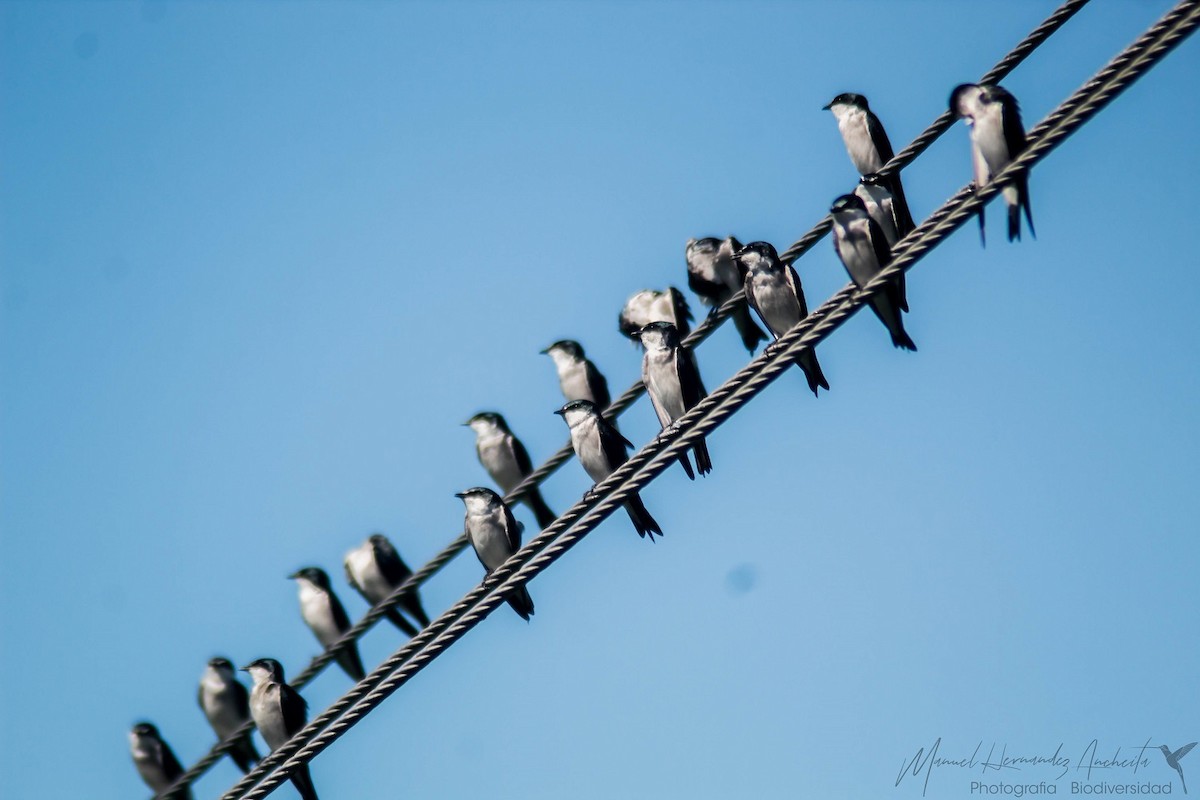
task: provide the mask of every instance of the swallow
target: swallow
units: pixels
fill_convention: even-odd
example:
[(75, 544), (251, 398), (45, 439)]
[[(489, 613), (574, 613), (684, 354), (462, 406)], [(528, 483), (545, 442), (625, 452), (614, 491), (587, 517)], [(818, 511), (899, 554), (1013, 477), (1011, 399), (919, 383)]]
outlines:
[[(507, 561), (521, 546), (521, 527), (502, 498), (490, 489), (478, 487), (455, 494), (465, 504), (465, 527), (468, 538), (477, 556), (489, 575)], [(506, 600), (515, 612), (527, 622), (534, 613), (534, 605), (526, 587), (522, 586), (507, 593)]]
[[(777, 340), (809, 315), (801, 282), (794, 268), (780, 260), (774, 247), (766, 242), (752, 242), (738, 251), (736, 258), (745, 272), (745, 294), (748, 302)], [(802, 351), (796, 358), (796, 363), (805, 374), (809, 388), (817, 396), (819, 388), (830, 389), (812, 348)]]
[(1186, 784), (1181, 766), (1179, 761), (1198, 744), (1194, 742), (1186, 745), (1173, 753), (1167, 745), (1160, 745), (1160, 749), (1164, 755), (1168, 765), (1179, 774), (1184, 792), (1187, 795)]
[[(250, 673), (254, 683), (250, 696), (250, 710), (253, 719), (269, 748), (273, 751), (281, 747), (305, 726), (307, 719), (307, 704), (300, 694), (285, 682), (283, 667), (276, 659), (262, 658), (254, 661), (241, 669)], [(308, 764), (302, 764), (291, 774), (291, 781), (304, 800), (318, 800)]]
[[(833, 112), (849, 156), (860, 176), (866, 176), (880, 172), (895, 155), (884, 128), (876, 115), (870, 109), (867, 99), (860, 94), (842, 93), (823, 108)], [(894, 199), (893, 211), (897, 238), (904, 238), (915, 226), (898, 173), (881, 180)]]
[[(838, 197), (831, 208), (833, 239), (835, 250), (854, 283), (860, 287), (870, 282), (891, 260), (891, 252), (882, 230), (870, 217), (861, 198), (856, 195), (849, 194)], [(900, 309), (905, 305), (898, 285), (892, 281), (885, 291), (872, 297), (870, 306), (890, 332), (894, 346), (913, 351), (917, 348), (904, 329)]]
[[(665, 430), (703, 399), (707, 395), (692, 353), (681, 343), (679, 334), (670, 322), (652, 322), (641, 329), (638, 338), (644, 348), (642, 378), (661, 426)], [(697, 471), (703, 476), (713, 469), (705, 440), (699, 439), (693, 446)], [(686, 453), (681, 453), (679, 460), (689, 478), (694, 480), (694, 475)]]
[[(733, 256), (743, 245), (735, 238), (731, 236), (722, 241), (715, 238), (689, 239), (685, 251), (689, 288), (707, 304), (712, 306), (711, 314), (715, 314), (720, 307), (744, 287), (744, 271)], [(754, 322), (745, 303), (738, 303), (730, 316), (747, 350), (752, 354), (766, 336)]]
[[(985, 84), (961, 84), (954, 89), (949, 100), (950, 112), (956, 117), (965, 121), (970, 131), (975, 191), (979, 192), (991, 179), (1024, 151), (1027, 141), (1016, 98), (1000, 86)], [(1020, 218), (1023, 209), (1031, 236), (1036, 237), (1031, 214), (1027, 172), (1023, 172), (1001, 190), (1008, 210), (1008, 241), (1020, 240), (1021, 231)], [(980, 205), (979, 218), (981, 241), (985, 244), (984, 209)]]
[[(287, 576), (297, 581), (300, 606), (302, 617), (323, 647), (327, 649), (337, 643), (352, 626), (343, 605), (332, 589), (328, 574), (320, 567), (305, 567)], [(336, 654), (336, 659), (339, 665), (356, 683), (366, 676), (355, 641), (350, 642)]]
[(580, 399), (592, 402), (598, 409), (605, 410), (612, 404), (607, 382), (604, 376), (586, 356), (583, 348), (578, 342), (571, 340), (559, 340), (540, 352), (551, 357), (555, 365), (562, 393), (567, 401)]
[(635, 340), (641, 329), (652, 322), (665, 321), (674, 325), (681, 338), (685, 338), (690, 332), (689, 324), (693, 318), (683, 294), (673, 286), (664, 291), (643, 290), (636, 293), (629, 298), (619, 316), (619, 329), (626, 336)]
[[(238, 681), (232, 663), (224, 657), (214, 657), (209, 660), (200, 681), (198, 693), (198, 702), (204, 714), (220, 741), (224, 741), (233, 736), (241, 726), (250, 720), (247, 689)], [(248, 731), (228, 753), (242, 772), (246, 774), (260, 758)]]
[[(178, 760), (169, 746), (161, 737), (156, 727), (148, 722), (138, 722), (132, 728), (130, 734), (130, 748), (133, 761), (144, 782), (157, 794), (166, 791), (184, 772)], [(190, 789), (185, 787), (173, 795), (190, 799), (192, 795)]]
[[(394, 590), (405, 582), (413, 574), (388, 539), (383, 534), (375, 533), (370, 536), (366, 542), (346, 554), (344, 564), (347, 580), (371, 605), (378, 605), (388, 598)], [(386, 611), (387, 618), (397, 627), (411, 637), (419, 631), (398, 612), (401, 607), (417, 621), (422, 628), (429, 624), (429, 620), (423, 608), (415, 586), (399, 603)]]
[[(602, 481), (628, 460), (628, 450), (634, 447), (617, 429), (605, 420), (594, 403), (585, 399), (569, 401), (554, 413), (561, 416), (569, 428), (572, 446), (582, 466), (595, 483)], [(626, 500), (625, 507), (638, 535), (643, 538), (650, 533), (650, 540), (654, 542), (654, 534), (662, 535), (661, 528), (645, 507), (639, 495), (635, 493)]]
[[(863, 201), (869, 216), (879, 225), (884, 234), (890, 249), (894, 248), (900, 237), (897, 230), (894, 213), (894, 198), (887, 186), (887, 181), (874, 173), (861, 178), (855, 192)], [(897, 280), (901, 310), (908, 312), (905, 275), (901, 274)]]
[[(469, 419), (464, 425), (469, 426), (476, 433), (476, 448), (479, 461), (489, 475), (507, 495), (525, 479), (533, 470), (531, 459), (525, 447), (512, 433), (503, 417), (496, 412), (480, 412)], [(537, 487), (532, 487), (522, 499), (533, 512), (540, 528), (544, 529), (555, 521), (557, 516), (546, 504)]]

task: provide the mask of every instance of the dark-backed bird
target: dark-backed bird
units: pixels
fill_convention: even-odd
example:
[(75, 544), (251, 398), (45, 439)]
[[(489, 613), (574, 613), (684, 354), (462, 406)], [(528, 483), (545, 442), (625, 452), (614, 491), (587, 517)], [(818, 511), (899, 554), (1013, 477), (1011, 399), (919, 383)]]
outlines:
[[(250, 720), (247, 689), (237, 679), (235, 668), (226, 657), (214, 657), (209, 660), (200, 681), (198, 693), (198, 704), (219, 740), (223, 741), (231, 737), (243, 725)], [(228, 753), (244, 774), (260, 759), (249, 732), (246, 732)]]
[[(555, 412), (563, 418), (569, 428), (572, 446), (582, 466), (595, 483), (602, 481), (628, 460), (628, 450), (634, 446), (620, 434), (618, 430), (605, 420), (594, 403), (587, 400), (572, 400)], [(639, 495), (635, 493), (626, 500), (625, 507), (634, 526), (640, 536), (644, 537), (649, 533), (652, 542), (654, 534), (662, 534), (660, 527), (642, 503)]]
[[(895, 155), (886, 133), (878, 118), (871, 110), (865, 96), (853, 93), (842, 93), (823, 108), (831, 111), (834, 115), (851, 161), (861, 177), (880, 172)], [(896, 231), (899, 238), (906, 236), (915, 226), (904, 192), (899, 173), (882, 179), (894, 199), (893, 209)]]
[[(707, 304), (711, 306), (713, 314), (736, 293), (743, 288), (744, 271), (733, 256), (743, 245), (731, 235), (722, 241), (715, 238), (690, 239), (685, 247), (689, 288)], [(732, 320), (747, 350), (752, 353), (767, 336), (755, 323), (744, 301), (738, 303), (731, 314)]]
[(635, 339), (642, 328), (653, 322), (669, 322), (674, 325), (681, 338), (686, 337), (690, 331), (689, 324), (693, 318), (683, 294), (674, 287), (668, 287), (665, 291), (643, 290), (636, 293), (629, 298), (619, 316), (619, 330), (630, 339)]
[[(252, 717), (269, 748), (273, 751), (281, 747), (306, 725), (307, 719), (307, 704), (298, 692), (286, 683), (282, 666), (276, 659), (263, 658), (254, 661), (241, 669), (250, 673), (254, 684), (250, 694), (250, 708)], [(291, 773), (291, 781), (304, 800), (318, 800), (307, 762)]]
[[(533, 470), (531, 459), (525, 447), (512, 433), (502, 415), (494, 412), (480, 412), (463, 424), (472, 428), (476, 435), (476, 448), (479, 461), (489, 475), (506, 495), (523, 481)], [(558, 517), (548, 506), (535, 485), (526, 493), (523, 500), (533, 512), (539, 526), (544, 529)]]
[[(951, 94), (949, 104), (951, 114), (967, 122), (970, 132), (975, 191), (979, 191), (1026, 148), (1027, 142), (1017, 101), (1011, 93), (999, 86), (986, 84), (963, 84), (956, 87)], [(1028, 172), (1023, 172), (1001, 190), (1008, 210), (1008, 241), (1019, 240), (1021, 232), (1020, 217), (1023, 209), (1031, 236), (1036, 236), (1032, 220), (1028, 184)], [(984, 209), (980, 205), (979, 216), (981, 241), (985, 242)]]
[(541, 352), (550, 356), (554, 362), (561, 390), (565, 400), (589, 400), (603, 411), (612, 403), (606, 378), (587, 357), (582, 346), (578, 342), (571, 340), (559, 340)]
[[(740, 249), (736, 258), (745, 270), (745, 292), (747, 301), (777, 340), (808, 316), (808, 309), (800, 279), (792, 266), (781, 261), (774, 247), (768, 242), (753, 242)], [(830, 388), (812, 348), (803, 351), (796, 358), (796, 363), (805, 374), (809, 388), (816, 396), (819, 388)]]
[[(455, 494), (465, 505), (465, 528), (469, 541), (488, 575), (503, 564), (521, 547), (521, 527), (502, 498), (489, 488), (477, 487)], [(514, 611), (526, 621), (534, 614), (534, 603), (524, 585), (507, 593), (505, 598)]]
[[(870, 282), (891, 260), (891, 252), (882, 230), (870, 217), (861, 198), (853, 194), (838, 197), (831, 208), (833, 241), (835, 250), (854, 283), (860, 287)], [(900, 311), (904, 304), (900, 286), (893, 280), (884, 291), (873, 296), (870, 303), (872, 309), (890, 332), (894, 346), (915, 351), (917, 348), (904, 329)]]
[[(352, 626), (344, 607), (332, 589), (328, 574), (320, 567), (304, 567), (288, 576), (297, 582), (301, 616), (323, 647), (328, 648), (337, 642)], [(340, 667), (356, 682), (361, 681), (365, 674), (356, 643), (351, 641), (337, 653), (336, 660)]]
[[(168, 789), (183, 773), (181, 765), (171, 749), (161, 737), (156, 727), (148, 722), (138, 722), (132, 728), (130, 734), (130, 751), (136, 768), (145, 783), (156, 793), (161, 793)], [(189, 788), (185, 788), (180, 792), (175, 793), (173, 797), (190, 799), (192, 795)]]
[[(665, 430), (696, 405), (707, 395), (692, 353), (682, 344), (676, 328), (670, 322), (652, 322), (641, 329), (638, 338), (644, 348), (642, 378), (661, 426)], [(710, 473), (712, 466), (705, 439), (698, 439), (693, 447), (697, 471), (702, 475)], [(686, 453), (680, 453), (679, 460), (689, 478), (695, 479)]]
[[(378, 605), (390, 596), (392, 592), (413, 574), (389, 540), (382, 534), (374, 533), (360, 547), (353, 549), (346, 554), (344, 565), (348, 582), (372, 605)], [(398, 613), (401, 608), (414, 618), (422, 628), (429, 624), (429, 620), (423, 608), (415, 586), (398, 604), (388, 609), (385, 615), (393, 624), (410, 636), (415, 636), (419, 630)]]

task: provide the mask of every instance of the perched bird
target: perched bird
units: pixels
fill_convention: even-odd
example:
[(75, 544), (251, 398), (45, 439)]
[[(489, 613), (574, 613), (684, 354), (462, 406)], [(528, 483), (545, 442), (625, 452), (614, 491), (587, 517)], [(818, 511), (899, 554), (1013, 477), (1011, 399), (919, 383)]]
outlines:
[[(808, 310), (800, 279), (792, 266), (781, 262), (774, 247), (766, 242), (752, 242), (738, 251), (736, 258), (745, 271), (745, 294), (750, 305), (777, 339), (807, 317)], [(819, 388), (829, 389), (829, 385), (822, 371), (813, 349), (806, 349), (795, 360), (805, 375), (810, 389), (816, 396)]]
[(643, 290), (636, 293), (629, 298), (619, 316), (619, 330), (631, 339), (635, 339), (642, 328), (653, 322), (665, 321), (674, 325), (681, 338), (686, 337), (690, 331), (689, 324), (693, 318), (683, 294), (673, 286), (664, 291)]
[[(712, 314), (743, 287), (744, 271), (733, 256), (743, 245), (735, 238), (731, 236), (723, 240), (713, 238), (689, 239), (685, 250), (687, 266), (689, 288), (707, 304), (712, 306)], [(753, 354), (759, 343), (765, 340), (766, 336), (754, 322), (745, 303), (740, 302), (730, 316), (747, 350)]]
[[(237, 730), (249, 720), (248, 691), (237, 679), (232, 663), (224, 657), (214, 657), (209, 660), (200, 681), (197, 701), (219, 740), (224, 741), (234, 735)], [(260, 758), (248, 731), (229, 752), (230, 756), (245, 774)]]
[[(638, 337), (644, 349), (642, 378), (664, 431), (708, 394), (702, 383), (693, 355), (681, 344), (679, 334), (670, 322), (654, 322), (643, 327)], [(699, 438), (693, 447), (697, 471), (702, 475), (710, 473), (712, 466), (705, 440)], [(679, 460), (689, 478), (695, 479), (686, 453), (681, 453)]]
[[(512, 491), (533, 469), (530, 457), (525, 447), (512, 433), (503, 417), (496, 412), (480, 412), (469, 419), (464, 425), (471, 427), (475, 433), (478, 459), (489, 475), (506, 494)], [(523, 500), (533, 512), (540, 528), (544, 528), (553, 523), (557, 516), (546, 504), (537, 487), (533, 487), (525, 495)]]
[[(301, 613), (304, 620), (323, 647), (328, 648), (337, 642), (352, 626), (341, 602), (331, 588), (329, 575), (320, 567), (305, 567), (291, 574), (289, 578), (297, 581)], [(361, 681), (365, 674), (356, 643), (351, 642), (338, 652), (336, 659), (341, 668), (356, 682)]]
[(1186, 784), (1180, 761), (1183, 757), (1195, 747), (1197, 743), (1193, 742), (1183, 746), (1173, 753), (1167, 745), (1160, 745), (1159, 749), (1163, 753), (1168, 765), (1179, 774), (1184, 792), (1187, 795)]
[[(571, 400), (554, 413), (560, 415), (569, 427), (572, 445), (580, 463), (595, 483), (599, 483), (628, 460), (628, 450), (634, 446), (620, 434), (618, 430), (603, 418), (595, 404), (585, 399)], [(660, 527), (642, 503), (639, 495), (635, 493), (624, 504), (637, 533), (644, 538), (648, 532), (652, 542), (655, 534), (663, 535)]]
[[(838, 197), (831, 208), (833, 239), (835, 250), (854, 283), (861, 287), (870, 282), (891, 260), (891, 252), (882, 230), (870, 217), (861, 198), (856, 195), (849, 194)], [(871, 300), (871, 307), (889, 331), (896, 347), (915, 351), (917, 348), (904, 329), (900, 309), (905, 305), (899, 285), (893, 281), (883, 293), (875, 295)]]
[[(263, 658), (253, 661), (242, 669), (250, 673), (254, 683), (250, 696), (250, 710), (255, 723), (271, 751), (281, 747), (306, 725), (307, 717), (307, 704), (299, 693), (285, 682), (283, 667), (276, 659)], [(292, 782), (304, 800), (318, 800), (307, 763), (296, 769), (291, 776)]]
[[(852, 163), (862, 177), (880, 172), (894, 156), (892, 146), (880, 121), (870, 109), (867, 99), (862, 95), (851, 93), (842, 93), (823, 108), (833, 113)], [(895, 174), (881, 180), (894, 199), (893, 212), (897, 238), (903, 238), (915, 227), (899, 175)]]
[(541, 352), (550, 356), (554, 362), (558, 376), (561, 390), (566, 400), (589, 400), (601, 410), (607, 409), (612, 403), (606, 379), (586, 356), (583, 348), (578, 342), (571, 340), (559, 340)]
[[(138, 722), (132, 728), (130, 734), (130, 746), (132, 758), (137, 769), (144, 782), (156, 793), (165, 792), (184, 772), (172, 750), (161, 737), (156, 727), (148, 722)], [(173, 796), (192, 798), (191, 790), (185, 788)]]
[[(466, 508), (465, 527), (468, 538), (488, 575), (498, 568), (521, 547), (521, 527), (502, 498), (490, 489), (478, 487), (455, 494), (462, 500)], [(525, 585), (506, 594), (506, 600), (516, 613), (527, 621), (534, 612), (533, 602)]]
[[(887, 186), (888, 180), (882, 178), (876, 173), (862, 177), (854, 193), (862, 199), (869, 216), (879, 225), (891, 250), (900, 238), (897, 230), (894, 212), (894, 198)], [(906, 296), (906, 276), (902, 273), (897, 279), (901, 311), (909, 311)]]
[[(956, 117), (964, 120), (970, 129), (975, 190), (979, 191), (1025, 149), (1027, 142), (1016, 98), (1002, 87), (994, 85), (961, 84), (954, 89), (949, 100), (950, 111)], [(1008, 241), (1020, 240), (1020, 216), (1023, 209), (1031, 234), (1036, 238), (1031, 213), (1027, 173), (1022, 173), (1002, 189), (1008, 212)], [(984, 223), (984, 211), (981, 205), (979, 212), (981, 242), (985, 242)]]
[[(377, 605), (389, 597), (392, 592), (409, 578), (412, 573), (388, 539), (382, 534), (374, 533), (359, 547), (347, 552), (344, 563), (347, 580), (370, 604)], [(415, 636), (419, 630), (398, 613), (401, 607), (423, 627), (429, 625), (429, 619), (423, 609), (416, 587), (395, 606), (388, 609), (385, 615), (393, 624), (410, 636)]]

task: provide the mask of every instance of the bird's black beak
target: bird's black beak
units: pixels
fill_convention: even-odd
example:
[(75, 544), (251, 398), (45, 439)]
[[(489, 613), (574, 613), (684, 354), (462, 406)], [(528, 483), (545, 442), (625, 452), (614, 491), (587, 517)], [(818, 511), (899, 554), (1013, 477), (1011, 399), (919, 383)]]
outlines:
[(559, 409), (554, 411), (553, 414), (557, 415), (562, 416), (565, 414), (565, 408), (561, 408)]
[(288, 575), (288, 579), (298, 579), (301, 575), (302, 574), (298, 571), (292, 573)]
[(457, 498), (462, 499), (466, 497), (468, 493), (462, 492), (460, 492), (453, 495)]
[(250, 668), (250, 664), (245, 666), (239, 667), (239, 671), (244, 671), (249, 672)]
[(832, 106), (832, 102), (829, 103), (822, 107), (822, 110), (830, 110)]
[(548, 355), (550, 351), (550, 348), (546, 348), (539, 351), (539, 354), (546, 355)]
[(461, 423), (462, 426), (467, 426), (468, 428), (471, 424), (471, 422), (470, 421), (466, 421)]

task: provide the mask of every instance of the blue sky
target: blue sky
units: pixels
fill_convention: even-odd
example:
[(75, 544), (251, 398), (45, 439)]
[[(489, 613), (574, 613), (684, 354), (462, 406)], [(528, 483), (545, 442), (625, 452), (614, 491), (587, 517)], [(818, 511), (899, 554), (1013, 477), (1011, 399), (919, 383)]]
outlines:
[[(825, 103), (841, 90), (866, 93), (899, 148), (939, 114), (953, 85), (977, 78), (1053, 9), (1054, 3), (394, 3), (110, 3), (9, 3), (0, 8), (0, 409), (0, 780), (12, 797), (145, 797), (127, 754), (126, 729), (139, 718), (155, 720), (185, 764), (206, 753), (213, 736), (195, 705), (195, 684), (209, 656), (276, 657), (295, 673), (317, 652), (286, 575), (305, 563), (326, 566), (354, 618), (366, 610), (339, 575), (343, 552), (380, 529), (412, 563), (423, 563), (461, 529), (460, 489), (487, 482), (462, 421), (479, 409), (501, 410), (538, 461), (566, 441), (552, 364), (537, 352), (558, 337), (578, 338), (617, 388), (638, 376), (640, 354), (616, 333), (616, 312), (635, 289), (684, 284), (684, 241), (709, 234), (790, 245), (856, 180)], [(799, 373), (784, 376), (710, 439), (714, 473), (693, 485), (672, 469), (642, 494), (667, 536), (650, 546), (618, 514), (530, 586), (538, 613), (529, 625), (502, 608), (313, 763), (321, 797), (920, 797), (921, 787), (895, 775), (921, 746), (955, 758), (993, 741), (1023, 755), (1156, 746), (1200, 739), (1194, 690), (1197, 545), (1195, 517), (1200, 292), (1187, 191), (1200, 169), (1197, 41), (1189, 41), (1031, 174), (1037, 240), (1008, 246), (995, 208), (987, 250), (963, 229), (910, 273), (908, 329), (921, 351), (894, 352), (877, 320), (860, 314), (819, 349), (833, 391), (814, 401)], [(1169, 7), (1167, 2), (1094, 2), (1006, 80), (1030, 127)], [(914, 214), (921, 219), (970, 178), (966, 128), (958, 125), (903, 174)], [(827, 241), (796, 264), (814, 308), (847, 281)], [(482, 573), (467, 553), (422, 591), (431, 613), (449, 607)], [(703, 345), (698, 362), (713, 387), (747, 361), (730, 326)], [(568, 507), (590, 484), (570, 462), (544, 488), (552, 507)], [(927, 797), (966, 797), (978, 771), (935, 770)], [(644, 399), (623, 416), (622, 431), (640, 445), (658, 428)], [(349, 687), (335, 669), (304, 691), (315, 713)], [(363, 659), (373, 666), (403, 643), (389, 625), (364, 638)], [(225, 761), (197, 784), (197, 797), (216, 797), (237, 778)], [(1175, 777), (1154, 751), (1137, 778), (1165, 782)], [(1035, 783), (1058, 774), (1031, 768), (983, 778)], [(1182, 763), (1200, 786), (1200, 756)]]

